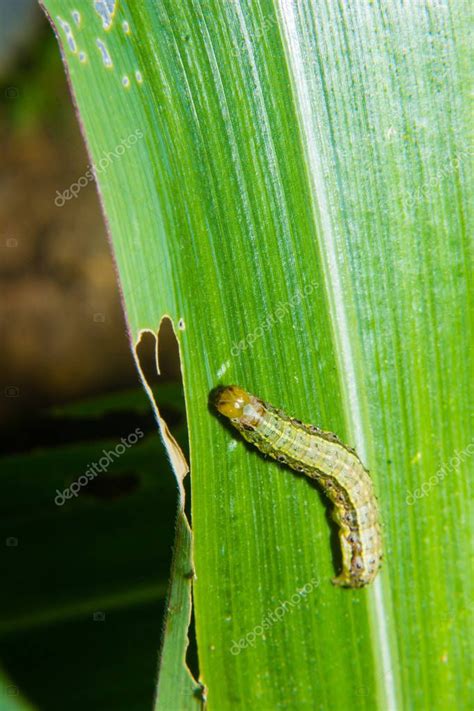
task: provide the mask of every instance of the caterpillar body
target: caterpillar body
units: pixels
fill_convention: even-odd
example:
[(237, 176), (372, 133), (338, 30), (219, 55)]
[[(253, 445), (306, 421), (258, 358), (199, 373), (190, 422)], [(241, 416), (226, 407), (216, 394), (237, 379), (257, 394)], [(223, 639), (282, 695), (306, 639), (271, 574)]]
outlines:
[(339, 536), (342, 552), (342, 573), (333, 580), (334, 585), (356, 588), (363, 587), (373, 581), (379, 569), (382, 557), (381, 531), (377, 501), (375, 497), (371, 479), (354, 450), (346, 446), (332, 433), (324, 431), (315, 426), (302, 423), (237, 386), (220, 387), (216, 392), (214, 402), (218, 412), (227, 418), (246, 440), (254, 445), (263, 453), (318, 482), (334, 506), (333, 518), (340, 527)]

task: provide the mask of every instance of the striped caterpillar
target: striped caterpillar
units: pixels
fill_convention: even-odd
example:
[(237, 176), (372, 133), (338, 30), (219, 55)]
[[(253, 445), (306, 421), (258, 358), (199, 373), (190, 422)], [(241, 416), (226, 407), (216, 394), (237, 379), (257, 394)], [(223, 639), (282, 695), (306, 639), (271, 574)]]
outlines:
[(340, 527), (339, 535), (342, 551), (342, 573), (332, 581), (335, 585), (356, 588), (362, 587), (373, 581), (380, 566), (382, 555), (381, 533), (377, 503), (370, 478), (354, 450), (344, 445), (334, 434), (322, 430), (315, 426), (304, 424), (236, 386), (217, 388), (214, 400), (218, 412), (227, 418), (246, 440), (254, 445), (263, 453), (318, 482), (334, 506), (333, 518)]

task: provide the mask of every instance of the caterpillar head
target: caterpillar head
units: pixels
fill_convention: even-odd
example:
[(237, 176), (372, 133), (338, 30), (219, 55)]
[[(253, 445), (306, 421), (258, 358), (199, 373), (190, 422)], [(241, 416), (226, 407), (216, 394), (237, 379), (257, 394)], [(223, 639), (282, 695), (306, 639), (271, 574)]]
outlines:
[(216, 392), (214, 403), (219, 413), (231, 420), (234, 425), (240, 428), (247, 429), (256, 427), (261, 420), (264, 409), (262, 401), (248, 393), (240, 387), (232, 385), (230, 386), (219, 388)]
[(244, 413), (244, 409), (246, 405), (252, 405), (252, 397), (248, 393), (238, 386), (227, 386), (217, 390), (214, 403), (219, 413), (228, 418), (233, 419), (240, 419)]

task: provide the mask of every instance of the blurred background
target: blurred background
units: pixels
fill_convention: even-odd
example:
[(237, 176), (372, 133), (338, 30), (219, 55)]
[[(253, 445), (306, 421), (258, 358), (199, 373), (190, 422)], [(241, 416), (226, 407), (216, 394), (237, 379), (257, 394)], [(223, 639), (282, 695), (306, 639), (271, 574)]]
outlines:
[[(2, 344), (0, 363), (4, 395), (0, 407), (2, 421), (18, 417), (39, 407), (110, 389), (137, 384), (137, 376), (130, 352), (115, 273), (94, 182), (90, 182), (77, 196), (60, 207), (56, 206), (57, 191), (61, 192), (86, 172), (89, 162), (74, 111), (57, 45), (47, 21), (34, 0), (0, 0), (0, 69), (1, 93), (0, 136), (2, 156), (0, 186), (1, 259), (0, 263)], [(164, 348), (162, 354), (168, 375), (177, 378), (179, 368), (168, 355), (169, 348)], [(171, 340), (167, 329), (166, 340)]]
[[(74, 110), (56, 40), (35, 0), (0, 0), (0, 272), (1, 382), (0, 387), (1, 457), (0, 546), (2, 574), (0, 641), (3, 674), (0, 678), (0, 709), (152, 709), (163, 612), (169, 574), (176, 507), (176, 487), (146, 398), (141, 388), (129, 345), (116, 274), (94, 183), (90, 183), (73, 199), (58, 207), (54, 198), (87, 171), (89, 162)], [(186, 450), (185, 420), (176, 343), (170, 326), (165, 323), (160, 332), (160, 379), (156, 375), (152, 334), (140, 344), (140, 359), (149, 379), (157, 388), (157, 400), (175, 435)], [(82, 489), (79, 495), (60, 506), (54, 503), (58, 491), (64, 491), (93, 463), (139, 427), (145, 435)]]

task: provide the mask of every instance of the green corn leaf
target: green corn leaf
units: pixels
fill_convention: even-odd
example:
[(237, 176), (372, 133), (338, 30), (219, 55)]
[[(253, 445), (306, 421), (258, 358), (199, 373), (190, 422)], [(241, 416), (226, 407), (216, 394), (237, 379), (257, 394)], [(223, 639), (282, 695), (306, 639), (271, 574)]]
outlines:
[[(470, 138), (468, 3), (461, 2), (334, 2), (326, 0), (103, 0), (99, 1), (43, 0), (60, 43), (97, 180), (117, 267), (132, 343), (147, 329), (156, 334), (163, 316), (171, 318), (180, 346), (191, 456), (194, 604), (200, 676), (210, 709), (330, 709), (468, 708), (471, 690), (468, 685), (470, 591), (468, 474), (473, 462), (472, 376), (473, 366), (472, 208), (465, 196), (472, 185), (472, 144)], [(333, 431), (355, 448), (371, 472), (379, 498), (384, 531), (384, 567), (373, 586), (362, 590), (336, 590), (329, 581), (340, 563), (335, 530), (329, 522), (327, 502), (307, 482), (250, 451), (208, 409), (209, 393), (217, 384), (234, 382), (305, 421)], [(177, 617), (171, 613), (167, 625), (180, 625), (170, 652), (181, 681), (176, 681), (176, 709), (197, 703), (184, 660), (189, 592)], [(81, 180), (57, 192), (58, 209), (80, 194)], [(181, 482), (186, 467), (171, 439), (167, 444)], [(192, 552), (184, 546), (172, 584), (177, 585)]]

